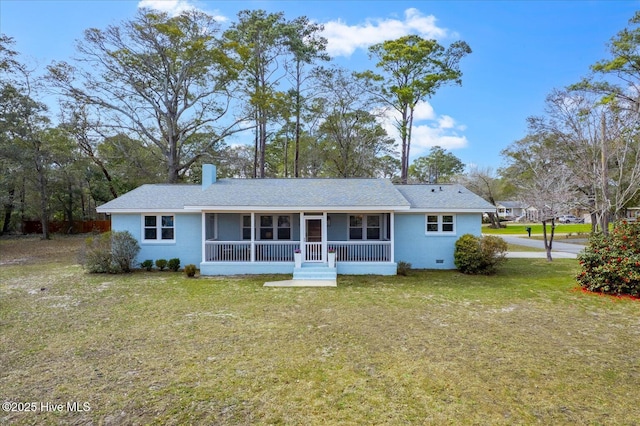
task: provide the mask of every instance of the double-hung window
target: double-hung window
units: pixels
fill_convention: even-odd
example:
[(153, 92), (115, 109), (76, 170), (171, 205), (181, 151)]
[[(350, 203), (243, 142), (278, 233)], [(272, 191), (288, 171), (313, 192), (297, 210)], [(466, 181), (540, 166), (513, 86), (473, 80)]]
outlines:
[[(259, 230), (258, 235), (260, 240), (291, 240), (291, 215), (261, 215), (257, 217), (257, 222), (259, 226)], [(244, 240), (251, 239), (251, 216), (243, 216), (242, 236)]]
[(434, 215), (426, 214), (426, 234), (455, 234), (455, 215)]
[(380, 240), (381, 236), (381, 219), (380, 215), (349, 215), (349, 240)]
[(243, 216), (242, 217), (242, 239), (245, 240), (251, 240), (252, 231), (251, 222), (251, 216), (249, 215), (245, 215)]
[(148, 242), (175, 242), (175, 232), (174, 215), (145, 215), (143, 219), (143, 241)]

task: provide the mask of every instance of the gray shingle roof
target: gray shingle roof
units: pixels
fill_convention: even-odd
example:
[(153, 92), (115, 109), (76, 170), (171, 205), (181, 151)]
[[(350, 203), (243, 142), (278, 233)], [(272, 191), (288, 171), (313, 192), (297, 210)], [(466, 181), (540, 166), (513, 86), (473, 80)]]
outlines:
[(115, 210), (175, 210), (179, 210), (184, 209), (185, 205), (201, 191), (200, 185), (160, 184), (145, 184), (110, 201), (97, 208), (99, 212), (109, 212)]
[(526, 207), (522, 202), (518, 201), (496, 201), (496, 206), (502, 206), (506, 208), (524, 208)]
[(249, 206), (272, 207), (276, 206), (291, 207), (340, 207), (357, 206), (364, 207), (369, 206), (390, 207), (409, 206), (407, 200), (394, 190), (394, 186), (390, 181), (382, 179), (222, 179), (211, 185), (192, 201), (189, 205), (202, 206), (216, 205), (221, 206)]
[(396, 188), (411, 204), (411, 209), (425, 209), (446, 211), (473, 210), (491, 211), (496, 210), (494, 206), (479, 196), (458, 184), (418, 184), (416, 185), (397, 185)]
[(476, 210), (481, 209), (494, 210), (493, 206), (460, 185), (394, 185), (387, 179), (220, 179), (203, 190), (201, 185), (176, 185), (166, 184), (144, 185), (117, 198), (99, 207), (98, 212), (134, 211), (174, 211), (192, 208), (221, 209), (229, 210), (235, 207), (242, 209), (277, 208), (288, 209), (303, 208), (307, 209), (320, 208), (328, 209), (361, 208), (376, 208), (390, 210), (426, 209), (453, 210)]

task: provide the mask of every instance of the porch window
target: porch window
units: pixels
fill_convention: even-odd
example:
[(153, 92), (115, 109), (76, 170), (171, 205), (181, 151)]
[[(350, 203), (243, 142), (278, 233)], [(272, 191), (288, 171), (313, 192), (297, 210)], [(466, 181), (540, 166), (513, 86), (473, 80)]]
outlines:
[(287, 215), (288, 216), (278, 216), (277, 229), (277, 240), (291, 240), (291, 217)]
[(251, 226), (251, 216), (247, 215), (243, 215), (245, 216), (242, 216), (242, 239), (245, 240), (251, 240), (252, 231)]
[(270, 240), (274, 239), (273, 235), (273, 216), (260, 216), (260, 240)]
[(455, 233), (455, 215), (426, 215), (426, 234), (445, 233)]
[(381, 232), (381, 220), (380, 215), (349, 215), (349, 240), (380, 240)]
[(291, 215), (280, 215), (276, 216), (266, 215), (261, 215), (259, 223), (260, 225), (260, 240), (291, 240)]
[(156, 241), (165, 242), (175, 241), (174, 215), (145, 215), (143, 219), (143, 241), (150, 242)]

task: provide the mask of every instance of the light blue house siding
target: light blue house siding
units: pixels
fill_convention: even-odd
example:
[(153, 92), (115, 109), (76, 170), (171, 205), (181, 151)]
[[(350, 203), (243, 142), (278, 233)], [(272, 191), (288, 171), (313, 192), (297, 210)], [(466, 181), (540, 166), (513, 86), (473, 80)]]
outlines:
[(471, 214), (455, 214), (455, 232), (450, 234), (446, 233), (437, 233), (426, 235), (426, 213), (415, 213), (413, 214), (395, 214), (395, 262), (402, 261), (412, 263), (412, 268), (423, 269), (455, 269), (454, 258), (455, 242), (463, 235), (467, 233), (480, 236), (481, 232), (481, 214), (477, 213)]
[[(459, 184), (434, 184), (394, 185), (389, 179), (217, 179), (214, 165), (203, 165), (202, 185), (182, 184), (157, 184), (143, 185), (97, 208), (98, 212), (112, 215), (112, 230), (128, 230), (140, 243), (141, 251), (137, 260), (180, 258), (182, 266), (193, 263), (201, 266), (201, 275), (269, 273), (290, 273), (313, 264), (328, 265), (335, 252), (337, 274), (395, 274), (397, 261), (410, 262), (414, 268), (439, 269), (456, 269), (453, 261), (455, 242), (465, 233), (481, 235), (481, 213), (495, 210), (494, 206)], [(289, 221), (279, 216), (289, 216)]]
[(202, 216), (200, 213), (190, 214), (179, 214), (173, 214), (175, 218), (174, 228), (175, 232), (175, 242), (169, 243), (157, 242), (159, 243), (146, 243), (142, 241), (142, 225), (143, 215), (139, 214), (112, 214), (111, 221), (111, 226), (114, 231), (129, 231), (139, 242), (141, 249), (137, 258), (138, 263), (148, 259), (154, 260), (161, 259), (179, 258), (182, 266), (189, 264), (199, 265), (202, 259), (202, 235), (201, 230)]

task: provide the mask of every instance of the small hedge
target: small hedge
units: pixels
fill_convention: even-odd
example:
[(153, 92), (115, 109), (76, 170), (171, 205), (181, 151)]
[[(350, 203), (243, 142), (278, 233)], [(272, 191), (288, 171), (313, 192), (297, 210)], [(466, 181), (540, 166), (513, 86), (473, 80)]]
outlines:
[(615, 224), (609, 235), (596, 234), (591, 237), (589, 243), (578, 257), (581, 266), (581, 270), (576, 277), (580, 286), (589, 291), (615, 295), (623, 295), (640, 296), (640, 223), (619, 222)]
[(165, 259), (157, 259), (155, 262), (156, 267), (161, 271), (162, 271), (167, 267), (168, 261)]
[(167, 264), (168, 269), (174, 272), (176, 272), (179, 270), (180, 266), (180, 259), (178, 258), (172, 258), (171, 260), (170, 258)]
[(399, 261), (397, 264), (397, 274), (403, 276), (408, 276), (411, 270), (412, 266), (412, 264), (408, 262), (403, 261)]
[(489, 275), (495, 273), (497, 269), (506, 259), (507, 244), (502, 238), (495, 236), (490, 236), (478, 237), (471, 234), (465, 234), (455, 242), (454, 262), (455, 266), (463, 273), (468, 274), (480, 274)]
[(124, 273), (131, 272), (133, 263), (140, 249), (139, 245), (135, 238), (127, 231), (118, 232), (114, 231), (104, 233), (87, 239), (83, 250), (81, 254), (81, 262), (84, 268), (91, 273)]
[(145, 260), (146, 261), (141, 262), (141, 267), (145, 269), (147, 271), (151, 271), (153, 267), (153, 260), (149, 259)]
[(196, 265), (192, 264), (189, 264), (184, 267), (184, 272), (186, 276), (192, 278), (195, 276), (197, 269), (196, 270)]

